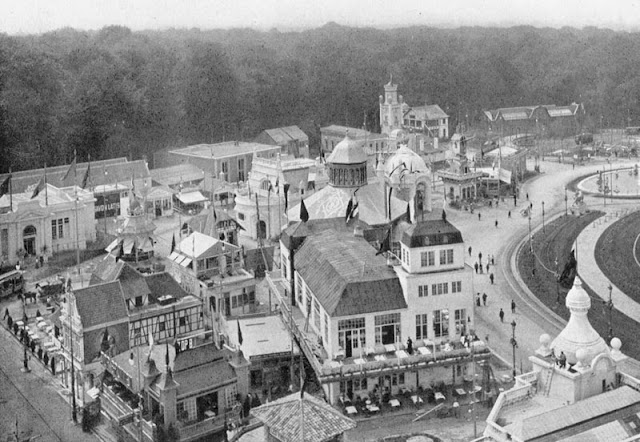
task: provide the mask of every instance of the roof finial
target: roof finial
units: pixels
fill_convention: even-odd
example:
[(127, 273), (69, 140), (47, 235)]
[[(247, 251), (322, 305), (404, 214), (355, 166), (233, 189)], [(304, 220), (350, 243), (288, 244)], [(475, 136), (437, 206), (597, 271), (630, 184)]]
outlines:
[(393, 82), (393, 76), (391, 72), (390, 74), (390, 83), (392, 86)]

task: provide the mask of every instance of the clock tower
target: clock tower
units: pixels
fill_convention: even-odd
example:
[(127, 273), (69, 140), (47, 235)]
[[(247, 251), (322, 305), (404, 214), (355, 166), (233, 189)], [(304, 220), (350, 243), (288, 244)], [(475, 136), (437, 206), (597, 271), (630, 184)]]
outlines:
[(392, 75), (390, 81), (390, 82), (384, 85), (384, 97), (382, 94), (379, 99), (380, 105), (380, 120), (381, 132), (384, 134), (390, 134), (393, 129), (402, 129), (402, 111), (403, 97), (397, 93), (398, 86), (392, 82)]

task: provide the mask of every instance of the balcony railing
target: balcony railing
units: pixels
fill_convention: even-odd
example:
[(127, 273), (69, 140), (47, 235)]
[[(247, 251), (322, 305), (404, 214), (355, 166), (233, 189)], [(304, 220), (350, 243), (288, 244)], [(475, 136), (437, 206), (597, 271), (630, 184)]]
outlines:
[(233, 422), (236, 423), (239, 421), (240, 413), (240, 409), (238, 408), (220, 415), (210, 418), (188, 425), (178, 425), (177, 428), (179, 435), (179, 440), (183, 442), (198, 439), (208, 434), (210, 434), (223, 429), (225, 424), (225, 419), (228, 425)]

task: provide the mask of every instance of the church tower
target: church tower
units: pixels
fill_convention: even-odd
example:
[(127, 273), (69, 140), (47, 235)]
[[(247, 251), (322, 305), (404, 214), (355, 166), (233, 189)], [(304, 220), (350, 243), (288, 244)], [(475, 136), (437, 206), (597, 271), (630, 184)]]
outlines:
[(380, 105), (380, 119), (381, 133), (386, 134), (390, 134), (393, 129), (402, 129), (402, 111), (403, 97), (397, 93), (398, 85), (392, 83), (392, 75), (390, 81), (390, 82), (384, 85), (385, 92), (384, 96), (381, 95), (379, 99)]

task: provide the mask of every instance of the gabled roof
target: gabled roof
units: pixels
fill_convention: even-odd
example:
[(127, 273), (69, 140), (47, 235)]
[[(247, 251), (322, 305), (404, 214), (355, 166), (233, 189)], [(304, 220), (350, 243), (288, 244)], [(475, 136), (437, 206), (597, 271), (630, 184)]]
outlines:
[(302, 400), (298, 392), (253, 409), (252, 414), (266, 425), (273, 436), (283, 442), (321, 442), (328, 441), (345, 432), (356, 427), (356, 422), (344, 416), (328, 404), (308, 394), (303, 394)]
[(121, 285), (119, 281), (115, 281), (86, 287), (74, 291), (76, 306), (84, 328), (87, 328), (107, 323), (111, 323), (123, 320), (128, 322), (128, 314)]
[[(281, 233), (281, 240), (286, 248), (290, 250), (294, 250), (298, 248), (308, 236), (314, 235), (326, 230), (332, 230), (344, 232), (349, 232), (353, 230), (353, 226), (346, 224), (343, 217), (338, 218), (318, 219), (310, 219), (306, 222), (298, 221), (291, 224)], [(361, 226), (366, 229), (368, 227), (365, 223), (361, 222)]]
[(170, 295), (176, 299), (180, 299), (189, 295), (177, 282), (171, 275), (166, 272), (162, 272), (143, 276), (143, 282), (147, 285), (149, 292), (149, 301), (152, 303), (157, 303), (159, 298), (166, 295)]
[(197, 231), (194, 231), (193, 233), (179, 243), (178, 251), (182, 254), (196, 259), (208, 252), (212, 248), (217, 245), (221, 248), (222, 241)]
[(448, 118), (449, 116), (437, 105), (424, 105), (422, 106), (410, 107), (405, 111), (404, 115), (413, 114), (420, 120), (434, 120)]
[(290, 142), (295, 141), (308, 141), (308, 137), (299, 127), (295, 126), (284, 127), (263, 130), (276, 144), (281, 145), (285, 145)]
[(173, 186), (181, 184), (179, 183), (199, 181), (204, 180), (204, 171), (191, 163), (182, 163), (184, 164), (175, 165), (170, 167), (154, 169), (150, 170), (151, 178), (156, 182), (168, 186)]
[[(230, 216), (225, 210), (215, 210), (216, 216), (212, 216), (211, 207), (203, 210), (198, 214), (191, 218), (187, 223), (192, 230), (207, 235), (213, 235), (217, 236), (217, 225), (225, 221), (229, 221), (234, 225), (236, 230), (242, 229), (235, 219)], [(216, 222), (216, 226), (214, 226), (214, 221)]]
[(411, 248), (449, 244), (463, 243), (461, 232), (454, 226), (446, 220), (438, 219), (440, 220), (433, 220), (419, 221), (409, 226), (403, 234), (401, 241), (406, 246)]
[(327, 313), (333, 317), (401, 309), (407, 307), (399, 280), (394, 271), (387, 265), (384, 257), (376, 255), (376, 251), (364, 238), (329, 230), (307, 238), (296, 255), (296, 270), (316, 297)]
[(174, 154), (207, 159), (231, 157), (269, 150), (280, 149), (276, 146), (253, 142), (235, 141), (228, 141), (214, 144), (200, 144), (171, 150), (170, 153)]

